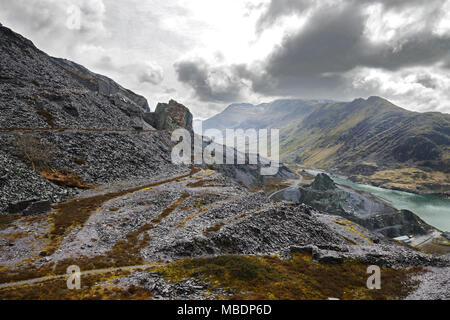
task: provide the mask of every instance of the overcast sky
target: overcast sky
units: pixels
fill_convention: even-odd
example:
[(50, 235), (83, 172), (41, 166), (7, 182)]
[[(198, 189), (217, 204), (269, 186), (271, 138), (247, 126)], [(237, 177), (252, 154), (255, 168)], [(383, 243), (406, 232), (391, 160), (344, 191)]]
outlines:
[(224, 109), (228, 104), (236, 102), (263, 103), (279, 98), (322, 98), (344, 100), (379, 95), (409, 110), (450, 112), (450, 0), (319, 0), (128, 0), (0, 0), (0, 22), (30, 39), (41, 49), (54, 56), (67, 58), (86, 66), (93, 71), (109, 76), (124, 86), (145, 96), (153, 109), (157, 102), (165, 102), (173, 98), (189, 107), (197, 118), (207, 118)]

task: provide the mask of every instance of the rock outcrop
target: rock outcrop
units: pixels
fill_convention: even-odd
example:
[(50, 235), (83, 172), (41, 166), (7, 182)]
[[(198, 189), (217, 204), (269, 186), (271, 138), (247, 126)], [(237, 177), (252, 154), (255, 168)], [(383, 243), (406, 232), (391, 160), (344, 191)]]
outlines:
[(345, 186), (337, 186), (328, 175), (322, 173), (317, 175), (312, 184), (308, 186), (290, 188), (288, 193), (283, 194), (284, 199), (290, 201), (307, 204), (321, 211), (331, 214), (339, 215), (355, 222), (371, 230), (392, 238), (404, 235), (421, 235), (429, 233), (433, 228), (426, 223), (415, 214), (407, 210), (398, 210), (393, 207), (387, 202), (370, 194), (361, 191), (357, 191)]
[(323, 173), (319, 173), (311, 185), (311, 189), (313, 190), (322, 191), (329, 191), (334, 190), (337, 188), (335, 184), (331, 178), (327, 175)]
[(51, 207), (51, 202), (47, 200), (33, 199), (29, 199), (31, 200), (19, 201), (14, 203), (10, 203), (6, 211), (11, 214), (16, 214), (20, 213), (25, 216), (32, 215), (41, 214), (49, 212), (52, 208)]
[(159, 103), (156, 108), (155, 112), (151, 112), (145, 113), (144, 118), (146, 122), (155, 128), (159, 130), (165, 130), (172, 131), (178, 128), (184, 128), (193, 133), (193, 129), (192, 125), (193, 121), (193, 117), (191, 113), (188, 108), (174, 100), (170, 100), (168, 104), (163, 103)]

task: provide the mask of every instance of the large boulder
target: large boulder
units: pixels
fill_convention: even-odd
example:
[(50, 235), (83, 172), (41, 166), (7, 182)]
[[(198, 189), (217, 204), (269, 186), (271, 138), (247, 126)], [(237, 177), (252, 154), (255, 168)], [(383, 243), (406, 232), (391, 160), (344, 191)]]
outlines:
[(332, 179), (327, 175), (323, 173), (319, 173), (316, 177), (313, 183), (311, 184), (311, 188), (315, 190), (324, 191), (332, 190), (336, 189), (336, 186)]
[(144, 120), (149, 124), (155, 128), (159, 130), (165, 130), (172, 131), (179, 128), (184, 128), (192, 132), (193, 130), (192, 123), (194, 118), (188, 108), (174, 100), (170, 100), (168, 104), (164, 103), (159, 103), (156, 108), (155, 112), (145, 113)]

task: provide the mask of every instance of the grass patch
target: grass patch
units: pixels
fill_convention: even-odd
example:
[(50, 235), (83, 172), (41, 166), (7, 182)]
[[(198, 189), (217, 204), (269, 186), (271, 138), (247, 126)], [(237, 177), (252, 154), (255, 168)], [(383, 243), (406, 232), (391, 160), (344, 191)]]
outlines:
[(276, 177), (269, 177), (264, 180), (264, 182), (255, 183), (255, 185), (253, 189), (254, 191), (259, 190), (263, 190), (266, 194), (270, 193), (286, 188), (290, 186), (290, 182), (285, 179), (280, 178)]
[(208, 258), (184, 259), (167, 266), (158, 268), (166, 279), (176, 282), (189, 277), (198, 278), (211, 283), (211, 285), (227, 289), (234, 293), (231, 299), (286, 299), (290, 300), (307, 299), (325, 299), (332, 297), (343, 299), (392, 299), (403, 298), (417, 285), (410, 281), (410, 276), (424, 271), (418, 268), (404, 269), (396, 269), (382, 268), (381, 275), (381, 290), (370, 290), (366, 288), (367, 274), (367, 266), (351, 260), (338, 265), (322, 265), (313, 262), (310, 255), (301, 253), (294, 253), (291, 260), (285, 261), (281, 260), (277, 257), (262, 257), (233, 255)]
[(383, 185), (387, 187), (395, 188), (412, 192), (422, 192), (426, 190), (440, 193), (448, 191), (450, 184), (449, 175), (443, 172), (435, 171), (427, 172), (418, 168), (410, 167), (406, 168), (387, 170), (381, 170), (368, 177), (357, 175), (355, 178), (363, 183), (369, 184), (372, 183), (378, 185)]
[(147, 300), (152, 298), (151, 292), (139, 287), (133, 286), (127, 289), (121, 288), (114, 285), (114, 281), (119, 277), (128, 275), (130, 271), (118, 271), (97, 275), (85, 275), (81, 277), (81, 284), (82, 288), (79, 290), (70, 290), (67, 288), (66, 279), (61, 279), (51, 280), (35, 285), (0, 289), (0, 299), (3, 300)]
[(450, 245), (441, 243), (436, 241), (432, 241), (423, 245), (420, 247), (421, 251), (425, 252), (426, 253), (441, 255), (449, 254), (450, 252)]
[(344, 227), (349, 231), (354, 233), (365, 239), (369, 244), (373, 244), (372, 240), (357, 229), (357, 227), (351, 221), (342, 219), (337, 219), (333, 221), (333, 222)]

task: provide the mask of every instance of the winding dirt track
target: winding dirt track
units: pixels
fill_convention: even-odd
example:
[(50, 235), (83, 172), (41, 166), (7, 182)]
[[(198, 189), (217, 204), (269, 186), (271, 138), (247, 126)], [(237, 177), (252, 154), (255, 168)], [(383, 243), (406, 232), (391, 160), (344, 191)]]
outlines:
[[(60, 275), (47, 276), (33, 279), (32, 279), (15, 282), (0, 284), (0, 290), (12, 288), (17, 287), (25, 287), (30, 286), (37, 285), (43, 282), (55, 280), (68, 278), (71, 274), (64, 274)], [(80, 277), (84, 276), (102, 274), (118, 271), (128, 271), (145, 270), (157, 266), (161, 266), (154, 264), (148, 264), (146, 265), (141, 265), (120, 267), (100, 269), (84, 271), (80, 271)]]
[[(14, 282), (0, 284), (0, 290), (2, 290), (17, 287), (24, 287), (28, 286), (37, 285), (43, 282), (54, 280), (67, 278), (70, 274), (63, 274), (61, 275), (53, 275), (31, 279)], [(119, 271), (123, 271), (144, 270), (153, 267), (162, 265), (160, 264), (147, 264), (143, 265), (139, 265), (120, 267), (116, 267), (101, 269), (97, 269), (85, 271), (81, 271), (81, 276), (86, 275), (102, 274), (110, 272)], [(181, 179), (202, 178), (211, 174), (215, 172), (212, 170), (208, 170), (191, 168), (191, 172), (190, 173), (155, 182), (149, 184), (152, 186), (160, 185), (173, 182)], [(123, 192), (124, 194), (136, 192), (144, 189), (149, 186), (148, 184), (144, 186), (136, 187), (131, 189), (125, 190), (121, 192), (111, 193), (113, 195), (121, 196)]]

